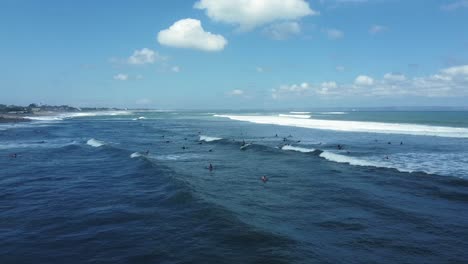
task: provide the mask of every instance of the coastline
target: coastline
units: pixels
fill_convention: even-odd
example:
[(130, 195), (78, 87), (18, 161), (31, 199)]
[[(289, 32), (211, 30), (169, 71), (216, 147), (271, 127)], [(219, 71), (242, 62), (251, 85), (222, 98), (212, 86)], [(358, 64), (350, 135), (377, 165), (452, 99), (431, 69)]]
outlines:
[(12, 123), (25, 122), (29, 122), (33, 120), (29, 119), (28, 119), (22, 116), (18, 115), (12, 115), (0, 114), (0, 123)]

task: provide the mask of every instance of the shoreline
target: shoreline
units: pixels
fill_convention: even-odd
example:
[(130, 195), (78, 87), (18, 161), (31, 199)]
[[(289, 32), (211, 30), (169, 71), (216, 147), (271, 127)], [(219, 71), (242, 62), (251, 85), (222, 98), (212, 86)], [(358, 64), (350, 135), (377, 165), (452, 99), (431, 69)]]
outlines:
[(10, 115), (0, 114), (0, 124), (5, 123), (12, 123), (25, 122), (29, 122), (33, 120), (29, 119), (28, 119), (24, 117), (16, 115)]

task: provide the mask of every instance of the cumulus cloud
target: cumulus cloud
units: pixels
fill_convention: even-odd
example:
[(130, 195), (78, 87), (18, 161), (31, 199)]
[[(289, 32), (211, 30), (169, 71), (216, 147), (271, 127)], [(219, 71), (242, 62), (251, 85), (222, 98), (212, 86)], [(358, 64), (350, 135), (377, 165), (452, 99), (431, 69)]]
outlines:
[(275, 100), (281, 97), (302, 96), (344, 97), (399, 97), (403, 96), (426, 97), (468, 97), (468, 65), (462, 65), (443, 69), (432, 75), (409, 78), (403, 74), (389, 73), (385, 74), (382, 79), (375, 80), (369, 76), (363, 75), (358, 76), (352, 84), (339, 84), (333, 81), (325, 82), (318, 84), (312, 84), (306, 83), (303, 86), (295, 84), (291, 85), (284, 85), (277, 89), (272, 89), (272, 96)]
[(287, 21), (296, 20), (308, 15), (317, 15), (320, 13), (310, 8), (309, 3), (304, 0), (200, 0), (194, 4), (194, 8), (204, 10), (207, 16), (214, 21), (221, 22), (229, 24), (238, 25), (241, 30), (250, 30), (277, 21)]
[(156, 60), (156, 59), (160, 57), (159, 54), (152, 50), (147, 48), (144, 48), (140, 50), (135, 50), (133, 54), (127, 60), (129, 64), (139, 65), (144, 64), (153, 64)]
[(457, 0), (459, 1), (450, 2), (452, 3), (442, 5), (441, 8), (442, 10), (447, 11), (451, 11), (456, 10), (462, 8), (468, 8), (468, 0)]
[(357, 76), (354, 82), (355, 85), (362, 86), (369, 86), (374, 84), (374, 82), (373, 78), (370, 77), (365, 75), (360, 75), (358, 76)]
[(384, 76), (384, 80), (396, 82), (399, 81), (404, 81), (406, 80), (406, 76), (402, 74), (392, 73), (386, 73)]
[(228, 94), (232, 96), (242, 96), (246, 93), (242, 90), (238, 89), (233, 89), (235, 90), (230, 91)]
[(200, 21), (195, 19), (187, 18), (188, 19), (183, 19), (176, 22), (167, 29), (161, 30), (158, 34), (157, 39), (160, 44), (178, 48), (187, 48), (196, 49), (204, 51), (219, 51), (224, 49), (228, 42), (222, 35), (215, 34), (205, 31), (202, 26)]
[(269, 26), (264, 29), (264, 33), (271, 38), (277, 40), (283, 40), (288, 38), (294, 35), (296, 35), (300, 34), (301, 30), (299, 23), (287, 21), (288, 22), (281, 22), (273, 24)]
[(344, 37), (344, 33), (337, 29), (332, 28), (328, 29), (325, 29), (323, 30), (327, 35), (329, 39), (335, 40), (340, 39)]
[(441, 72), (446, 75), (453, 76), (468, 76), (468, 65), (464, 65), (460, 66), (456, 66), (444, 69)]
[(128, 76), (129, 75), (120, 73), (118, 74), (113, 77), (115, 80), (124, 81), (128, 80)]
[(369, 30), (369, 33), (372, 34), (377, 34), (383, 32), (387, 30), (387, 27), (380, 25), (372, 25)]

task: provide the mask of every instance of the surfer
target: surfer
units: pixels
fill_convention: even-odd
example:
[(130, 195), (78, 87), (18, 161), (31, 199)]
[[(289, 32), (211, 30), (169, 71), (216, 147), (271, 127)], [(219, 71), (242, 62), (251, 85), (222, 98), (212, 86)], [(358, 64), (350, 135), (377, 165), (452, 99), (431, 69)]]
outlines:
[(210, 149), (209, 152), (212, 152), (212, 149)]
[(145, 153), (145, 155), (149, 155), (149, 150), (146, 150)]
[(339, 144), (338, 143), (337, 148), (338, 150), (342, 150), (343, 148), (343, 146)]
[(400, 145), (403, 145), (403, 142), (401, 140)]
[(275, 134), (275, 137), (278, 137), (278, 134)]
[(213, 166), (210, 162), (208, 169), (211, 171), (213, 170)]
[(392, 144), (389, 140), (388, 144), (391, 145)]
[(264, 183), (265, 183), (269, 180), (268, 179), (266, 176), (262, 176), (261, 179), (263, 182)]
[(184, 146), (181, 148), (185, 150), (187, 148)]
[(241, 146), (245, 146), (246, 145), (245, 140), (243, 140)]

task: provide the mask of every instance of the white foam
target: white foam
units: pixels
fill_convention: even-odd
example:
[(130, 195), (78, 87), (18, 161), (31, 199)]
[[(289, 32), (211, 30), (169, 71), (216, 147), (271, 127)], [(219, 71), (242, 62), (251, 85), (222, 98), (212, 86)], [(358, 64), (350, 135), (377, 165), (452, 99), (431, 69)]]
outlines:
[(284, 150), (295, 151), (306, 153), (309, 153), (315, 151), (315, 149), (311, 149), (299, 147), (297, 147), (289, 145), (285, 145), (280, 149)]
[(100, 147), (104, 145), (105, 143), (101, 141), (97, 140), (93, 138), (91, 140), (90, 138), (87, 142), (87, 144), (93, 147)]
[(137, 152), (135, 152), (131, 154), (130, 157), (131, 158), (137, 158), (142, 156), (143, 155)]
[(200, 135), (200, 139), (198, 140), (202, 141), (209, 142), (221, 140), (223, 138), (213, 137), (208, 136)]
[(320, 114), (331, 115), (339, 115), (348, 114), (345, 112), (320, 112)]
[(468, 128), (464, 128), (409, 124), (371, 122), (353, 121), (331, 120), (307, 119), (302, 119), (279, 116), (249, 116), (227, 115), (213, 115), (217, 117), (223, 117), (239, 121), (245, 121), (260, 124), (268, 124), (286, 126), (290, 126), (317, 129), (351, 132), (385, 133), (390, 134), (404, 134), (411, 135), (432, 136), (461, 138), (468, 138)]
[(357, 158), (338, 154), (332, 152), (324, 151), (319, 156), (328, 160), (331, 161), (339, 163), (345, 163), (356, 166), (361, 166), (384, 167), (389, 167), (377, 162), (373, 162), (362, 159)]
[(84, 117), (101, 116), (109, 116), (124, 115), (128, 115), (132, 113), (129, 111), (97, 111), (95, 112), (83, 112), (61, 113), (59, 114), (55, 113), (50, 115), (36, 116), (26, 116), (25, 118), (37, 121), (60, 121), (65, 119), (74, 118)]
[(284, 114), (280, 114), (277, 116), (283, 117), (296, 118), (307, 119), (311, 117), (310, 115), (306, 115), (296, 114), (292, 115)]
[(142, 116), (138, 117), (138, 120), (143, 120), (147, 118), (145, 117)]
[(251, 143), (248, 143), (243, 145), (239, 148), (242, 150), (243, 150), (252, 145)]
[(55, 140), (53, 141), (28, 141), (17, 143), (19, 142), (0, 142), (0, 149), (13, 149), (32, 148), (58, 148), (76, 144), (76, 142), (74, 141), (62, 140)]
[(309, 114), (312, 112), (302, 112), (298, 111), (300, 112), (295, 111), (292, 111), (288, 113), (295, 114)]

